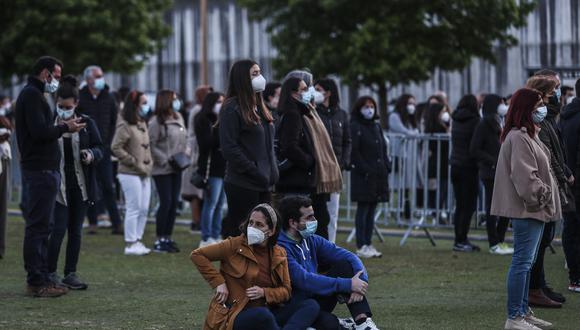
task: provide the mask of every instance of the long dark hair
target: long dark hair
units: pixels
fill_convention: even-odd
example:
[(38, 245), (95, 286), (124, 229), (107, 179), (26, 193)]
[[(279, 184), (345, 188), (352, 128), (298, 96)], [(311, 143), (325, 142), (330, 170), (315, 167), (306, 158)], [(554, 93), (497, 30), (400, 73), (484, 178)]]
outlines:
[(266, 222), (269, 228), (274, 233), (268, 239), (267, 246), (271, 251), (277, 243), (278, 239), (278, 235), (280, 232), (281, 222), (281, 218), (279, 212), (275, 208), (271, 207), (277, 219), (275, 226), (274, 222), (271, 217), (269, 212), (265, 207), (258, 205), (251, 210), (247, 216), (246, 220), (241, 224), (239, 228), (243, 235), (246, 235), (249, 222), (252, 213), (257, 211), (263, 214), (266, 219)]
[(328, 78), (324, 78), (315, 82), (314, 86), (319, 85), (326, 91), (331, 93), (330, 97), (329, 98), (329, 108), (334, 109), (339, 106), (340, 102), (339, 94), (338, 91), (338, 87), (336, 83), (333, 79)]
[(429, 104), (424, 114), (425, 124), (425, 133), (442, 133), (446, 132), (446, 129), (440, 121), (439, 116), (444, 109), (444, 104), (436, 103)]
[(139, 113), (138, 115), (139, 107), (139, 101), (142, 95), (145, 95), (141, 92), (136, 90), (132, 90), (126, 97), (122, 114), (122, 118), (131, 125), (137, 125), (139, 118)]
[(271, 114), (267, 109), (264, 104), (261, 93), (254, 92), (252, 85), (250, 74), (251, 68), (258, 63), (248, 59), (249, 60), (241, 60), (234, 63), (229, 74), (229, 81), (226, 96), (225, 104), (229, 104), (231, 102), (236, 102), (239, 107), (242, 118), (247, 125), (258, 125), (261, 121), (260, 116), (253, 108), (257, 108), (267, 122), (272, 122), (273, 118)]
[(172, 103), (176, 94), (173, 90), (163, 89), (158, 92), (156, 96), (155, 105), (155, 112), (156, 118), (159, 124), (164, 124), (166, 120), (171, 117), (176, 118), (178, 114), (173, 110)]
[(206, 117), (211, 121), (209, 122), (215, 123), (217, 120), (217, 116), (213, 111), (213, 109), (215, 105), (219, 99), (224, 94), (217, 92), (211, 92), (206, 95), (202, 104), (202, 107), (200, 111), (196, 116), (202, 116)]
[(457, 108), (458, 109), (465, 109), (471, 112), (477, 113), (479, 109), (478, 108), (478, 102), (476, 97), (472, 94), (467, 94), (462, 97), (458, 103)]
[(355, 102), (351, 110), (351, 118), (355, 118), (364, 119), (360, 111), (365, 104), (370, 100), (373, 104), (375, 108), (375, 113), (372, 119), (373, 120), (378, 119), (379, 117), (378, 113), (378, 109), (376, 101), (370, 96), (360, 96)]
[(417, 123), (416, 117), (417, 110), (413, 116), (408, 113), (407, 106), (409, 101), (412, 97), (414, 100), (414, 96), (409, 94), (402, 94), (398, 99), (395, 106), (395, 112), (398, 113), (404, 126), (407, 127), (417, 128)]
[(295, 77), (291, 77), (284, 81), (281, 87), (281, 90), (278, 107), (278, 113), (281, 115), (292, 109), (296, 108), (298, 102), (292, 95), (293, 93), (298, 91), (300, 83), (302, 79)]
[(512, 128), (520, 128), (525, 127), (530, 137), (534, 138), (536, 130), (532, 117), (532, 114), (535, 109), (535, 105), (542, 100), (542, 96), (541, 92), (533, 89), (523, 88), (517, 91), (513, 94), (505, 121), (504, 128), (501, 135), (501, 141), (503, 142)]

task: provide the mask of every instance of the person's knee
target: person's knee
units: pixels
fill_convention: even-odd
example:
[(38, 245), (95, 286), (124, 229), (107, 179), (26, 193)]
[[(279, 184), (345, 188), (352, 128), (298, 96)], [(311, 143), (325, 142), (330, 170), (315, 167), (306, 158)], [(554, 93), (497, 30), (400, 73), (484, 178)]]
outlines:
[(312, 299), (308, 299), (303, 301), (299, 304), (299, 309), (303, 311), (305, 311), (310, 315), (318, 315), (320, 311), (320, 306), (318, 302), (316, 300)]

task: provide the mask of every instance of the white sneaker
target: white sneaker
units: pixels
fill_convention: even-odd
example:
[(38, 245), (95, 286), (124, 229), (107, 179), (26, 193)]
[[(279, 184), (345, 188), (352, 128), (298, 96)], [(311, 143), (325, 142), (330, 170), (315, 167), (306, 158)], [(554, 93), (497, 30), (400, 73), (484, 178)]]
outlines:
[(505, 324), (504, 329), (507, 330), (542, 330), (534, 325), (527, 322), (524, 318), (525, 317), (517, 317), (516, 319), (512, 319), (508, 318)]
[(367, 245), (363, 245), (361, 248), (356, 251), (357, 256), (358, 256), (361, 258), (372, 258), (373, 256)]
[(110, 228), (112, 227), (112, 223), (108, 220), (98, 220), (97, 226), (100, 228)]
[(199, 244), (199, 248), (202, 248), (213, 244), (213, 242), (211, 238), (210, 238), (206, 240), (201, 240)]
[(514, 253), (514, 249), (507, 244), (507, 243), (504, 242), (499, 244), (507, 254), (512, 254)]
[(149, 254), (151, 251), (151, 249), (147, 248), (141, 241), (137, 241), (136, 244), (138, 244), (141, 249), (145, 254)]
[(351, 318), (338, 318), (339, 323), (342, 328), (349, 329), (354, 329), (355, 325), (355, 323), (353, 319)]
[(354, 329), (357, 330), (379, 330), (379, 329), (369, 316), (366, 320), (366, 321), (359, 325), (355, 325)]
[(137, 242), (125, 247), (124, 254), (127, 255), (133, 255), (140, 256), (148, 254), (147, 252), (142, 249)]
[(528, 312), (528, 313), (524, 318), (527, 322), (531, 324), (544, 330), (551, 329), (553, 326), (553, 324), (547, 321), (538, 318), (534, 316), (534, 314), (530, 308)]
[(382, 257), (382, 253), (375, 248), (374, 246), (370, 245), (367, 248), (372, 255), (373, 257), (377, 257), (378, 258)]
[(495, 255), (506, 255), (506, 252), (505, 252), (500, 244), (497, 244), (489, 248), (489, 253)]

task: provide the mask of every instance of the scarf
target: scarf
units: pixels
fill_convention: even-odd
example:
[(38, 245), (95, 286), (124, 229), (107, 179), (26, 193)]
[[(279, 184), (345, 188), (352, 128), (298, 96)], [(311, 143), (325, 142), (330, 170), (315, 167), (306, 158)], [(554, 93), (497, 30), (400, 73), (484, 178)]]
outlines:
[(305, 122), (312, 137), (314, 148), (314, 156), (316, 163), (316, 190), (318, 194), (327, 193), (340, 192), (342, 189), (342, 174), (331, 144), (330, 138), (326, 129), (316, 110), (311, 109), (310, 116), (304, 116)]

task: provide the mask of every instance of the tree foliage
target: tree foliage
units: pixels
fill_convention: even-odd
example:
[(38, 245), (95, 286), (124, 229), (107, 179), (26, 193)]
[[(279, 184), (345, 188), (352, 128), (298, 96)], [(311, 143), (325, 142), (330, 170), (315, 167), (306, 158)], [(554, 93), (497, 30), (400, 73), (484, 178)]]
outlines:
[(343, 0), (294, 0), (282, 1), (260, 0), (237, 0), (240, 4), (248, 8), (253, 18), (267, 21), (273, 44), (280, 54), (272, 63), (279, 74), (283, 74), (291, 69), (307, 67), (318, 75), (336, 74), (352, 85), (364, 85), (378, 89), (381, 99), (381, 109), (386, 110), (386, 85), (392, 85), (427, 80), (435, 68), (450, 70), (463, 69), (475, 56), (494, 62), (493, 45), (513, 46), (518, 42), (509, 32), (514, 28), (524, 26), (528, 14), (535, 8), (535, 1), (529, 0), (367, 0), (363, 1)]
[(162, 44), (163, 39), (171, 33), (169, 27), (164, 23), (163, 16), (171, 4), (171, 0), (2, 0), (0, 8), (0, 78), (6, 80), (13, 75), (23, 76), (27, 74), (35, 60), (42, 55), (52, 55), (64, 61), (65, 72), (79, 73), (86, 65), (97, 64), (108, 70), (123, 73), (131, 73), (141, 68), (149, 55), (157, 51)]

